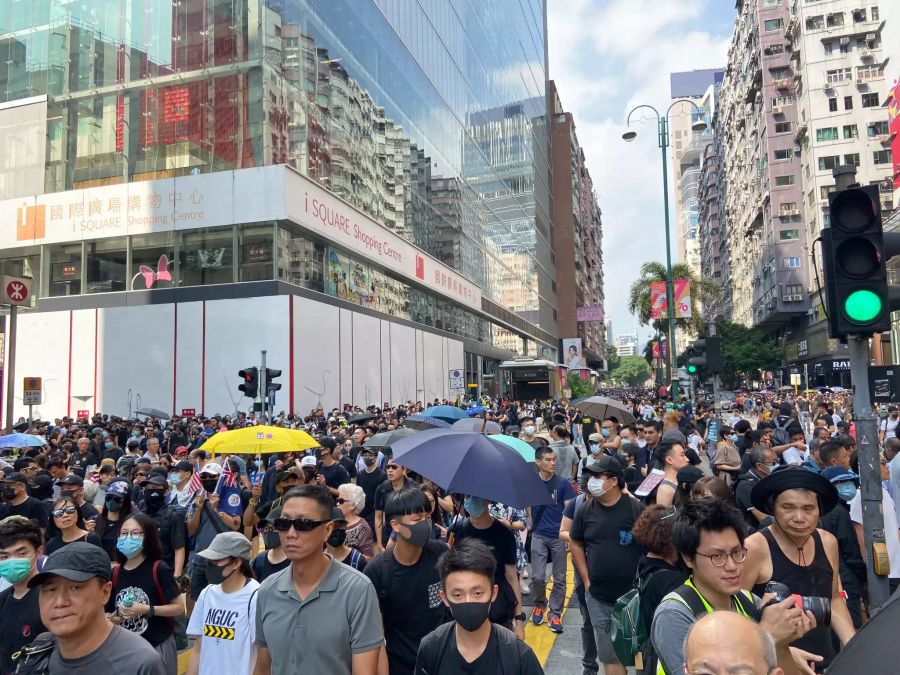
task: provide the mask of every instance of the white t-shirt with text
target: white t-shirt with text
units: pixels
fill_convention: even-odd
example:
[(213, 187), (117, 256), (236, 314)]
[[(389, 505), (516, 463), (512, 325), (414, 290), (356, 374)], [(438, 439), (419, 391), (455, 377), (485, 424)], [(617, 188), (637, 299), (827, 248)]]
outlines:
[(256, 648), (254, 644), (255, 636), (255, 617), (259, 583), (251, 578), (237, 593), (224, 593), (220, 585), (209, 585), (201, 592), (188, 623), (187, 634), (200, 637), (201, 645), (199, 675), (223, 675), (227, 673), (252, 673), (255, 664)]

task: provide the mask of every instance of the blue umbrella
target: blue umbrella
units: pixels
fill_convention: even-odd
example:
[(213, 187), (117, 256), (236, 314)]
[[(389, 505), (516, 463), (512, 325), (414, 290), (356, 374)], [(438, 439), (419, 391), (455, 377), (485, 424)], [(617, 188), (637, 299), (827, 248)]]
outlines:
[(480, 405), (475, 406), (471, 406), (466, 409), (466, 413), (471, 417), (477, 416), (483, 414), (485, 410), (484, 406)]
[(553, 503), (551, 495), (534, 468), (509, 446), (488, 436), (476, 432), (451, 429), (432, 429), (399, 440), (392, 445), (396, 462), (428, 478), (449, 492), (476, 496), (519, 508)]
[(412, 415), (404, 418), (404, 425), (409, 428), (421, 431), (438, 428), (448, 428), (451, 426), (449, 422), (439, 418), (422, 415)]
[(448, 423), (452, 423), (457, 420), (469, 417), (466, 411), (454, 406), (446, 405), (434, 406), (428, 408), (423, 411), (422, 415), (429, 417), (433, 417), (447, 421)]
[(9, 448), (38, 447), (47, 444), (47, 440), (32, 434), (16, 433), (0, 436), (0, 448)]

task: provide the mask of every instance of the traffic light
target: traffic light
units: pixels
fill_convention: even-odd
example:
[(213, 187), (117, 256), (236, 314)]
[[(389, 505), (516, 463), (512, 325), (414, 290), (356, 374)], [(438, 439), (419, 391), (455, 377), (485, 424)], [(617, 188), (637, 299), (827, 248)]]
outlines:
[(257, 367), (250, 367), (239, 371), (238, 375), (242, 378), (243, 383), (238, 388), (245, 396), (254, 399), (257, 397), (259, 384), (259, 371)]
[(264, 381), (265, 381), (265, 392), (267, 396), (272, 391), (277, 391), (281, 389), (282, 385), (272, 381), (282, 374), (282, 370), (267, 368), (266, 369)]
[(721, 352), (721, 339), (717, 336), (711, 336), (693, 341), (686, 351), (687, 358), (687, 374), (700, 376), (704, 373), (716, 374), (725, 370)]
[(877, 186), (854, 186), (829, 194), (829, 200), (831, 225), (822, 232), (826, 302), (830, 337), (844, 341), (850, 335), (870, 336), (890, 329), (890, 311), (898, 306), (891, 296), (897, 297), (899, 289), (889, 287), (887, 276), (887, 261), (900, 250), (897, 234), (884, 234), (881, 213), (881, 205)]
[(686, 350), (687, 362), (688, 375), (702, 377), (702, 371), (706, 369), (707, 365), (706, 343), (706, 339), (698, 339), (691, 343)]

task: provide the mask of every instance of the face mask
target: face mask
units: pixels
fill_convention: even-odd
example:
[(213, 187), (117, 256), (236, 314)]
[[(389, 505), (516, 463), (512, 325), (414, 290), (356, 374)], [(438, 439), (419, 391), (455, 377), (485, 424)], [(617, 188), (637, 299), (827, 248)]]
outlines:
[(180, 472), (175, 471), (168, 473), (168, 479), (172, 484), (176, 484), (180, 482)]
[(265, 546), (267, 550), (277, 548), (281, 545), (279, 536), (277, 532), (270, 533), (263, 534), (263, 539)]
[(857, 491), (856, 485), (851, 481), (844, 481), (839, 483), (835, 486), (841, 499), (845, 502), (851, 502), (856, 495)]
[(15, 498), (17, 494), (16, 488), (7, 487), (2, 489), (2, 494), (5, 500), (9, 501)]
[(76, 491), (72, 490), (61, 490), (60, 494), (62, 498), (74, 499), (74, 498)]
[(590, 449), (591, 453), (595, 454), (599, 454), (601, 449), (600, 448), (600, 444), (598, 443), (590, 443)]
[(610, 430), (606, 428), (602, 428), (601, 431), (601, 435), (604, 437), (608, 437), (610, 434)]
[(363, 461), (366, 466), (370, 466), (374, 465), (376, 461), (376, 457), (365, 457), (364, 456)]
[(464, 508), (470, 517), (476, 518), (483, 514), (485, 507), (484, 501), (480, 498), (471, 496), (464, 499)]
[(136, 538), (120, 536), (117, 540), (116, 546), (119, 551), (129, 559), (133, 558), (141, 552), (143, 548), (143, 538)]
[(134, 438), (138, 436), (138, 432), (136, 431), (132, 431), (131, 433), (131, 437)]
[(105, 501), (105, 505), (108, 511), (113, 512), (117, 512), (121, 510), (122, 506), (122, 502), (116, 499), (112, 498), (107, 498)]
[(105, 448), (109, 449), (113, 447), (113, 443), (108, 441), (104, 443)]
[(0, 562), (0, 578), (12, 584), (18, 583), (26, 579), (29, 575), (32, 568), (33, 557), (29, 558), (11, 558)]
[(457, 603), (449, 602), (450, 611), (453, 618), (461, 628), (469, 632), (473, 632), (479, 628), (488, 620), (491, 602), (461, 602)]
[(738, 435), (736, 434), (731, 434), (729, 437), (731, 441), (736, 443), (738, 439)]
[(587, 483), (587, 490), (595, 497), (600, 497), (607, 491), (604, 487), (605, 479), (601, 477), (591, 477)]
[(327, 544), (335, 548), (342, 546), (346, 539), (346, 529), (335, 527), (332, 531), (327, 540)]
[(205, 567), (207, 579), (210, 584), (220, 584), (229, 578), (235, 571), (234, 569), (227, 575), (224, 574), (222, 566), (220, 567), (212, 561), (207, 561)]
[(432, 531), (431, 519), (425, 519), (411, 525), (404, 524), (403, 527), (409, 530), (410, 534), (407, 538), (402, 532), (398, 532), (398, 535), (410, 544), (416, 547), (423, 547), (430, 539)]
[(537, 429), (533, 426), (526, 426), (522, 428), (522, 433), (526, 435), (533, 435)]
[(774, 463), (768, 466), (769, 473), (772, 473), (781, 465), (777, 462)]
[(163, 491), (155, 489), (145, 489), (143, 495), (145, 504), (148, 509), (156, 510), (162, 507), (164, 503), (165, 496)]
[(206, 479), (201, 481), (204, 490), (209, 493), (213, 493), (215, 491), (218, 481), (217, 479)]

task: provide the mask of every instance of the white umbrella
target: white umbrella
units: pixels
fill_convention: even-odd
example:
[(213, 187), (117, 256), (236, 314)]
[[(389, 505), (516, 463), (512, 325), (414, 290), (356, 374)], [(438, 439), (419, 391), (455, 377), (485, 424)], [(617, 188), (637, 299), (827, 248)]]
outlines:
[(605, 419), (611, 416), (616, 417), (620, 423), (627, 424), (634, 422), (635, 418), (627, 405), (620, 401), (604, 396), (594, 396), (581, 401), (576, 405), (583, 414), (596, 419)]

